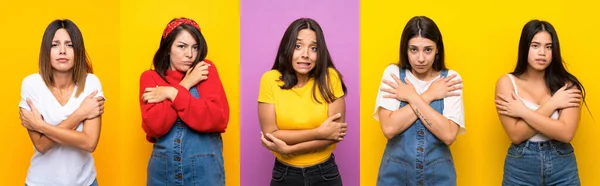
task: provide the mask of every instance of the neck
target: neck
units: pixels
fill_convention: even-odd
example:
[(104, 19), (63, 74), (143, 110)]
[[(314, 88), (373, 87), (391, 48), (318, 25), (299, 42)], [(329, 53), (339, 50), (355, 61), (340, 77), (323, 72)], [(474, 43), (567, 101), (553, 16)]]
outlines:
[(424, 81), (428, 81), (432, 79), (433, 79), (439, 75), (440, 74), (432, 69), (429, 69), (429, 70), (423, 73), (419, 73), (413, 69), (412, 68), (411, 73), (418, 79)]
[(296, 74), (297, 78), (297, 84), (294, 86), (298, 88), (300, 87), (303, 87), (309, 80), (310, 79), (308, 75), (309, 74)]
[(53, 81), (54, 87), (58, 88), (59, 89), (64, 89), (68, 88), (73, 85), (74, 85), (73, 77), (72, 76), (72, 72), (60, 72), (54, 71), (53, 74)]
[(545, 71), (542, 71), (536, 70), (530, 67), (528, 67), (528, 68), (521, 76), (522, 79), (534, 82), (543, 81), (545, 80), (544, 75), (545, 77)]

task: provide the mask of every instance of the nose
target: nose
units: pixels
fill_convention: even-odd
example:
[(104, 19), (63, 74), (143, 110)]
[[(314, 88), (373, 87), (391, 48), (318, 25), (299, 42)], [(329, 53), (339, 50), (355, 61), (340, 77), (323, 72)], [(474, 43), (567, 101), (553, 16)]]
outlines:
[(188, 47), (185, 54), (186, 54), (186, 57), (191, 58), (193, 57), (193, 51), (192, 47)]
[(425, 59), (424, 53), (423, 52), (419, 52), (418, 54), (417, 61), (420, 63), (424, 63)]
[(66, 54), (66, 45), (63, 44), (59, 46), (59, 54)]
[(306, 47), (302, 49), (301, 56), (303, 58), (308, 58), (309, 49)]
[(542, 47), (544, 48), (539, 49), (538, 54), (540, 56), (545, 56), (546, 52), (546, 48)]

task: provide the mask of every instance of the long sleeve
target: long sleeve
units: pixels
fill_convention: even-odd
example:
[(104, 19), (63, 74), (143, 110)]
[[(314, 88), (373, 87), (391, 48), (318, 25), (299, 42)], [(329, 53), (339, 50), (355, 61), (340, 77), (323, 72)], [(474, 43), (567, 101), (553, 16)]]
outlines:
[(177, 95), (172, 105), (176, 111), (178, 116), (191, 128), (199, 132), (224, 132), (227, 126), (229, 119), (229, 107), (225, 92), (215, 65), (211, 61), (205, 60), (205, 62), (211, 65), (208, 69), (208, 79), (196, 84), (200, 98), (194, 98), (188, 90), (178, 84), (172, 84), (178, 91)]
[(144, 72), (141, 76), (140, 81), (140, 87), (139, 100), (141, 109), (142, 121), (142, 127), (145, 132), (147, 136), (147, 140), (151, 142), (156, 142), (156, 137), (160, 137), (168, 132), (176, 120), (177, 118), (177, 112), (173, 109), (171, 100), (167, 100), (157, 103), (146, 103), (142, 100), (142, 96), (144, 93), (145, 88), (160, 86), (169, 86), (157, 73), (151, 70), (149, 70)]

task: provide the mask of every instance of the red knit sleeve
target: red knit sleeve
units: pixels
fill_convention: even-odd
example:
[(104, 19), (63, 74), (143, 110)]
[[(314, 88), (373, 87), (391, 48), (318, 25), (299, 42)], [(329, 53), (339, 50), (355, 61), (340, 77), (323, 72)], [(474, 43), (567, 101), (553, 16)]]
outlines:
[(152, 142), (156, 142), (156, 137), (160, 137), (168, 132), (176, 120), (177, 118), (177, 114), (175, 110), (172, 106), (172, 102), (168, 99), (158, 103), (147, 103), (142, 100), (142, 96), (144, 92), (145, 88), (160, 86), (169, 86), (156, 72), (152, 70), (148, 70), (143, 73), (140, 78), (140, 86), (139, 101), (141, 109), (142, 121), (142, 127), (146, 134), (148, 141)]
[(205, 62), (211, 65), (208, 69), (208, 78), (197, 85), (196, 84), (200, 98), (194, 98), (187, 89), (179, 85), (173, 85), (178, 91), (176, 98), (174, 99), (173, 106), (177, 112), (178, 116), (191, 128), (199, 132), (224, 132), (227, 126), (229, 118), (229, 108), (228, 103), (224, 89), (219, 77), (216, 66), (211, 61), (205, 60)]

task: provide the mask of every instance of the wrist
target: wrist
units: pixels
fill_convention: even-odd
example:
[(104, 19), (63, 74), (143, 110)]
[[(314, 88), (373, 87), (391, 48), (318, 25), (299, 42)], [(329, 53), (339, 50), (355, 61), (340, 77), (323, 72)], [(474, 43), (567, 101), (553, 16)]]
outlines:
[(189, 85), (189, 83), (184, 79), (178, 84), (180, 85), (187, 89), (188, 91), (191, 87), (191, 85)]
[(411, 104), (419, 100), (419, 99), (423, 100), (420, 95), (419, 95), (415, 93), (407, 97), (407, 101), (410, 105)]
[[(168, 99), (171, 99), (169, 100), (174, 101), (178, 93), (178, 90), (176, 88), (172, 87), (169, 88)], [(185, 86), (184, 87), (185, 89)]]
[(421, 97), (425, 102), (429, 104), (430, 103), (434, 100), (431, 98), (433, 97), (429, 96), (430, 95), (426, 92), (422, 94)]

